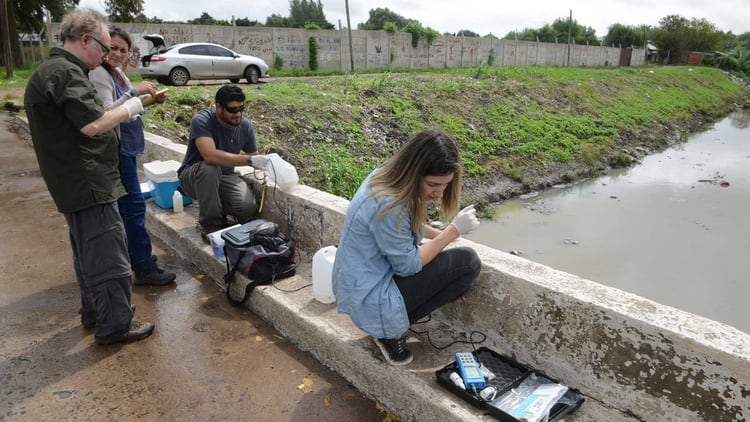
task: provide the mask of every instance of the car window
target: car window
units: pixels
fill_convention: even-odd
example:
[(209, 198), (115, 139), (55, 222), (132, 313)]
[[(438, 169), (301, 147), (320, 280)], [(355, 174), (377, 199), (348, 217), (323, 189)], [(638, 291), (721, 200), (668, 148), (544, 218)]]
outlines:
[(193, 46), (187, 46), (180, 49), (179, 48), (179, 53), (181, 54), (198, 55), (208, 55), (204, 45), (195, 45)]
[(213, 56), (222, 57), (233, 57), (234, 55), (232, 52), (226, 49), (219, 46), (208, 45), (206, 47), (209, 55)]

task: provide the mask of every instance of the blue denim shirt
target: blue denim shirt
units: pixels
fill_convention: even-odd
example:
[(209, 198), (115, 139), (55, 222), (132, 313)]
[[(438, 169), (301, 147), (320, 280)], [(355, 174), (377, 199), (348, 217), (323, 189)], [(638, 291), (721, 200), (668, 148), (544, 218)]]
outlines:
[(393, 275), (410, 276), (422, 270), (419, 245), (423, 236), (423, 230), (415, 237), (411, 230), (412, 211), (396, 206), (381, 217), (380, 212), (393, 198), (370, 198), (371, 188), (367, 186), (374, 171), (364, 181), (350, 203), (334, 263), (332, 281), (339, 312), (349, 314), (355, 325), (368, 334), (377, 338), (399, 338), (410, 326), (403, 297), (393, 279)]

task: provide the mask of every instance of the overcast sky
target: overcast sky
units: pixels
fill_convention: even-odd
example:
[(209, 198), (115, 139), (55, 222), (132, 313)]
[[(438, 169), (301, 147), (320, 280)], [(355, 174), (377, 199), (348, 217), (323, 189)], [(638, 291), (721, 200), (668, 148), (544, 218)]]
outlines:
[[(349, 0), (350, 21), (353, 29), (369, 19), (369, 10), (376, 8), (386, 8), (406, 18), (418, 20), (423, 26), (430, 27), (441, 33), (454, 33), (466, 28), (483, 36), (491, 33), (501, 38), (510, 31), (531, 28), (535, 29), (554, 22), (558, 18), (567, 18), (572, 9), (573, 18), (581, 25), (593, 27), (599, 37), (605, 36), (610, 25), (615, 24), (657, 26), (660, 19), (668, 15), (678, 15), (688, 18), (704, 18), (723, 31), (731, 31), (737, 35), (750, 31), (750, 0), (624, 0), (518, 0), (514, 1), (482, 0)], [(289, 17), (289, 1), (279, 0), (224, 0), (209, 2), (202, 0), (144, 0), (144, 12), (146, 16), (175, 21), (185, 21), (199, 17), (204, 11), (216, 19), (246, 18), (264, 23), (267, 17), (273, 14)], [(326, 19), (337, 27), (347, 27), (345, 0), (321, 0)], [(105, 0), (81, 0), (79, 6), (90, 7), (105, 12)]]

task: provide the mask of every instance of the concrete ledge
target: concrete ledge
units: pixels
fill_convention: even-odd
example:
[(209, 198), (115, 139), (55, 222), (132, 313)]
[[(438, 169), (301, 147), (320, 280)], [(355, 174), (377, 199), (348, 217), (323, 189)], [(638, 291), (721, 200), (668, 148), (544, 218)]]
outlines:
[[(457, 339), (476, 329), (488, 335), (485, 345), (583, 392), (611, 409), (620, 409), (647, 420), (741, 420), (747, 416), (747, 396), (750, 389), (750, 336), (731, 327), (681, 311), (468, 241), (460, 241), (478, 250), (483, 262), (483, 270), (477, 284), (463, 301), (447, 306), (433, 314), (434, 321)], [(418, 391), (429, 387), (430, 407), (446, 399), (452, 402), (450, 408), (464, 408), (452, 397), (446, 397), (434, 379), (413, 380), (405, 371), (375, 363), (374, 367), (355, 370), (365, 362), (361, 349), (370, 347), (361, 335), (352, 337), (350, 325), (345, 330), (331, 322), (341, 318), (331, 310), (322, 321), (310, 320), (308, 305), (280, 305), (282, 298), (270, 294), (254, 296), (248, 306), (271, 322), (294, 342), (348, 379), (365, 393), (402, 415), (416, 417), (431, 414), (417, 404)], [(349, 201), (299, 184), (287, 191), (268, 188), (262, 217), (279, 223), (309, 256), (321, 247), (337, 243)], [(336, 337), (342, 343), (358, 345), (354, 350), (332, 350)], [(167, 151), (153, 156), (178, 158), (179, 150), (167, 144)], [(378, 388), (377, 381), (386, 382), (373, 372), (391, 373), (388, 387)], [(429, 373), (447, 363), (451, 354), (443, 350), (442, 359)], [(464, 418), (441, 409), (438, 419)], [(333, 334), (320, 334), (316, 331), (321, 325), (336, 330)], [(286, 315), (291, 321), (287, 324), (278, 321), (277, 315)], [(173, 246), (183, 241), (177, 236), (167, 242)], [(596, 420), (613, 420), (610, 414)], [(148, 150), (161, 148), (161, 144), (149, 146)], [(438, 353), (425, 350), (424, 357)], [(588, 400), (584, 407), (589, 409), (593, 400)], [(586, 417), (583, 410), (574, 417)], [(211, 275), (218, 280), (221, 274)]]
[[(415, 362), (405, 367), (396, 368), (385, 363), (370, 338), (353, 326), (348, 316), (338, 314), (335, 304), (322, 304), (313, 299), (310, 284), (312, 254), (301, 249), (297, 275), (280, 281), (274, 286), (262, 286), (255, 289), (246, 304), (248, 308), (269, 322), (299, 348), (312, 354), (322, 363), (343, 376), (362, 392), (405, 420), (446, 421), (494, 420), (437, 385), (434, 372), (451, 361), (454, 352), (470, 350), (470, 345), (459, 344), (440, 351), (430, 346), (425, 335), (411, 334), (408, 345), (415, 355)], [(175, 213), (160, 208), (149, 200), (147, 212), (147, 226), (152, 235), (161, 239), (185, 259), (194, 263), (222, 289), (226, 287), (221, 279), (226, 270), (224, 261), (214, 257), (210, 247), (202, 241), (195, 227), (197, 209), (196, 205), (187, 205), (184, 213)], [(628, 421), (633, 419), (589, 398), (581, 409), (565, 419), (569, 421)], [(436, 344), (443, 345), (458, 339), (466, 340), (467, 336), (438, 321), (433, 320), (417, 329), (429, 331), (431, 340)], [(238, 275), (237, 282), (242, 288), (249, 280)], [(468, 307), (470, 303), (463, 303), (458, 306)]]

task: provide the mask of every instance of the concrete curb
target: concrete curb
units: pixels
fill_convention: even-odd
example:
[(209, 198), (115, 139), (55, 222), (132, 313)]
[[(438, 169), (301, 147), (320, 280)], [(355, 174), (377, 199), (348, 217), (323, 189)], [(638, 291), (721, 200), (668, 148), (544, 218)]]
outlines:
[[(340, 374), (366, 395), (398, 415), (403, 420), (445, 421), (494, 420), (492, 416), (487, 415), (452, 394), (436, 383), (435, 371), (450, 362), (454, 352), (472, 350), (469, 344), (458, 344), (443, 350), (438, 350), (429, 345), (426, 335), (411, 335), (409, 346), (415, 356), (414, 362), (404, 367), (393, 367), (384, 362), (370, 339), (350, 322), (348, 316), (337, 313), (335, 304), (322, 304), (313, 299), (310, 284), (312, 255), (301, 249), (299, 256), (297, 276), (277, 282), (277, 287), (262, 286), (255, 289), (245, 306), (270, 323), (290, 341), (302, 350), (309, 352), (325, 365)], [(149, 200), (147, 212), (147, 225), (150, 232), (174, 249), (181, 257), (195, 264), (223, 290), (225, 286), (222, 279), (226, 269), (224, 261), (215, 258), (210, 247), (202, 241), (195, 227), (198, 206), (188, 205), (182, 214), (161, 209)], [(579, 410), (565, 419), (570, 421), (633, 420), (589, 398)], [(432, 341), (438, 344), (446, 344), (456, 339), (465, 339), (463, 335), (440, 323), (431, 321), (419, 330), (429, 330)], [(238, 276), (238, 283), (249, 281), (244, 276)]]

